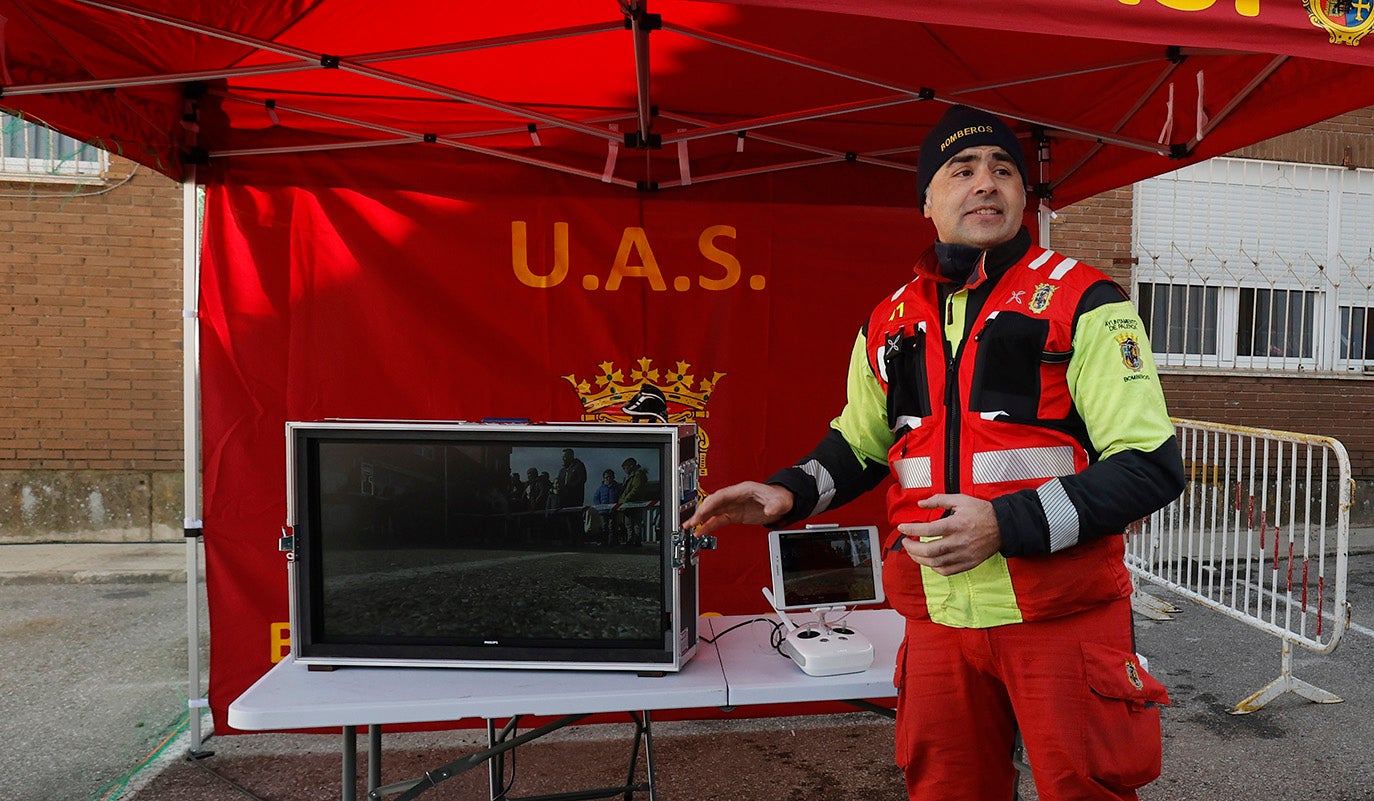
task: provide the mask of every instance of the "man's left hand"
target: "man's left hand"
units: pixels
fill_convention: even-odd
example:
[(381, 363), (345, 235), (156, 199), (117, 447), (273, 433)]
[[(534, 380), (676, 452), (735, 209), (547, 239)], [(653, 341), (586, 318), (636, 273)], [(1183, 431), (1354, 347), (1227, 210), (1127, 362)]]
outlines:
[(962, 494), (938, 494), (918, 502), (921, 507), (930, 509), (939, 508), (947, 510), (943, 517), (929, 523), (908, 523), (899, 525), (898, 530), (905, 535), (901, 545), (913, 560), (945, 576), (961, 573), (977, 566), (997, 552), (1003, 543), (995, 513), (990, 502)]

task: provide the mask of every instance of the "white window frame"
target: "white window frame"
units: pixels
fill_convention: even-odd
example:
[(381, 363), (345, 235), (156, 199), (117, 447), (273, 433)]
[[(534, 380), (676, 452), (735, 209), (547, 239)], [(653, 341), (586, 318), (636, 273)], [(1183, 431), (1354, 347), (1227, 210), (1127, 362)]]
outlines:
[(104, 181), (109, 169), (108, 153), (104, 150), (59, 133), (45, 126), (6, 113), (0, 115), (0, 180), (77, 184), (98, 183)]
[[(1218, 157), (1136, 184), (1134, 191), (1133, 249), (1137, 260), (1132, 279), (1132, 296), (1139, 305), (1145, 293), (1152, 301), (1163, 294), (1154, 288), (1142, 292), (1142, 285), (1203, 287), (1217, 290), (1217, 352), (1166, 352), (1173, 343), (1162, 341), (1154, 354), (1162, 367), (1341, 373), (1374, 373), (1374, 352), (1366, 347), (1360, 358), (1347, 358), (1341, 339), (1351, 333), (1374, 345), (1374, 331), (1341, 331), (1342, 310), (1365, 309), (1365, 326), (1374, 325), (1374, 171), (1314, 165)], [(1300, 333), (1294, 345), (1272, 355), (1242, 355), (1240, 341), (1242, 291), (1310, 293), (1312, 303), (1296, 326)], [(1282, 314), (1268, 318), (1277, 324)]]

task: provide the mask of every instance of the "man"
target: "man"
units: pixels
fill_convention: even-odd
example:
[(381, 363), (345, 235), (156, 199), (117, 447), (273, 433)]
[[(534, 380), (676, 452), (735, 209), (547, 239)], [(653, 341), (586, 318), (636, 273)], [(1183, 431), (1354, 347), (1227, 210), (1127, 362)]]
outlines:
[(918, 153), (918, 182), (923, 214), (934, 223), (939, 241), (917, 261), (915, 278), (877, 306), (854, 344), (846, 405), (814, 452), (763, 483), (743, 482), (711, 494), (684, 525), (704, 533), (731, 522), (785, 526), (845, 503), (892, 475), (884, 581), (887, 598), (908, 621), (895, 672), (898, 695), (896, 751), (912, 800), (1011, 799), (1016, 775), (1010, 758), (1019, 728), (1041, 799), (1135, 799), (1135, 789), (1159, 776), (1161, 748), (1158, 712), (1168, 693), (1136, 662), (1122, 532), (1125, 525), (1167, 504), (1183, 487), (1182, 465), (1142, 323), (1125, 294), (1100, 272), (1032, 244), (1022, 222), (1026, 201), (1024, 160), (1016, 136), (1001, 119), (956, 105), (934, 126)]
[(562, 452), (562, 463), (557, 479), (557, 486), (559, 487), (558, 502), (560, 508), (581, 507), (585, 504), (585, 487), (587, 480), (587, 472), (584, 463), (576, 457), (573, 449), (565, 448)]
[(625, 459), (622, 465), (625, 476), (620, 495), (628, 541), (630, 545), (645, 544), (652, 536), (649, 525), (649, 508), (643, 504), (651, 499), (649, 495), (649, 475), (647, 470), (638, 464), (636, 459), (631, 457)]
[(620, 499), (622, 485), (616, 480), (614, 470), (608, 468), (602, 472), (602, 483), (594, 490), (593, 503), (599, 516), (603, 540), (606, 545), (618, 544), (621, 513), (615, 508)]
[(569, 542), (580, 542), (585, 534), (584, 506), (587, 471), (583, 462), (576, 457), (573, 449), (566, 448), (562, 450), (560, 471), (554, 481), (556, 492), (556, 504), (560, 511), (560, 523), (564, 530), (563, 534)]

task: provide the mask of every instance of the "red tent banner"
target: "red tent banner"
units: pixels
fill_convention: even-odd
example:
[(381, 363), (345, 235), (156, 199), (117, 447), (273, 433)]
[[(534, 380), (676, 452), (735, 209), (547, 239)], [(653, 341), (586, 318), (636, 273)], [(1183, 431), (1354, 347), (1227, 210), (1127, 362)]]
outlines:
[[(703, 489), (766, 475), (808, 451), (843, 404), (844, 371), (852, 341), (872, 304), (908, 279), (913, 256), (929, 235), (914, 208), (793, 204), (784, 184), (769, 203), (627, 195), (609, 188), (590, 197), (570, 179), (531, 169), (438, 170), (419, 160), (378, 169), (363, 159), (340, 159), (330, 176), (295, 174), (299, 166), (284, 158), (266, 169), (218, 175), (208, 194), (201, 308), (205, 483), (204, 525), (211, 621), (211, 703), (220, 732), (229, 702), (289, 650), (286, 558), (277, 548), (285, 511), (285, 421), (332, 418), (567, 421), (617, 419), (621, 405), (647, 384), (665, 392), (671, 418), (700, 426)], [(701, 558), (701, 610), (732, 614), (758, 610), (767, 576), (765, 539), (740, 528)], [(878, 495), (828, 516), (836, 522), (882, 525), (883, 513)]]
[(862, 171), (913, 170), (920, 135), (952, 102), (977, 106), (1011, 118), (1037, 160), (1033, 180), (1046, 200), (1062, 205), (1363, 106), (1374, 53), (1363, 41), (1374, 23), (1366, 4), (1297, 0), (1040, 0), (979, 6), (875, 0), (634, 0), (533, 0), (520, 5), (409, 0), (383, 14), (365, 0), (226, 3), (201, 0), (1, 0), (3, 105), (180, 178), (193, 165), (290, 153), (307, 159), (339, 149), (368, 149), (377, 160), (409, 147), (427, 147), (440, 159), (470, 155), (533, 166), (629, 189), (681, 189), (763, 173), (845, 164)]
[[(705, 488), (763, 475), (806, 450), (840, 406), (845, 360), (856, 326), (874, 301), (900, 284), (928, 231), (912, 207), (918, 142), (951, 103), (971, 104), (1009, 118), (1024, 143), (1034, 191), (1045, 207), (1060, 206), (1367, 105), (1374, 66), (1370, 4), (1288, 0), (1034, 0), (974, 6), (892, 0), (530, 0), (520, 3), (401, 0), (381, 10), (371, 0), (0, 0), (0, 106), (180, 179), (193, 176), (208, 187), (199, 311), (187, 323), (202, 341), (202, 464), (205, 536), (212, 631), (211, 705), (221, 732), (228, 703), (282, 654), (288, 641), (285, 560), (275, 547), (285, 515), (283, 422), (291, 419), (354, 418), (578, 420), (604, 413), (606, 398), (649, 382), (674, 398), (674, 413), (697, 421), (707, 436)], [(761, 607), (762, 541), (730, 538), (703, 560), (703, 610), (729, 612)], [(876, 505), (844, 511), (848, 523), (882, 519)]]

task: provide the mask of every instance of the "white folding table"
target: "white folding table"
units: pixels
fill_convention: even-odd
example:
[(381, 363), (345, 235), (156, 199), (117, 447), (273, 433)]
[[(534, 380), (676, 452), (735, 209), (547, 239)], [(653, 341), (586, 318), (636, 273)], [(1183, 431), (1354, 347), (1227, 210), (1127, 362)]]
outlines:
[(843, 618), (844, 624), (866, 636), (874, 644), (875, 654), (873, 665), (863, 672), (822, 677), (806, 675), (789, 659), (779, 654), (770, 643), (771, 617), (724, 634), (731, 626), (763, 616), (739, 616), (702, 618), (703, 624), (709, 623), (718, 658), (724, 670), (729, 706), (840, 700), (854, 702), (862, 700), (895, 698), (896, 692), (893, 679), (897, 651), (904, 633), (904, 620), (895, 610), (856, 610)]
[[(643, 742), (648, 782), (609, 789), (607, 795), (646, 791), (654, 799), (653, 759), (649, 715), (657, 710), (842, 700), (879, 712), (891, 712), (864, 699), (893, 698), (893, 663), (902, 632), (901, 617), (890, 610), (852, 612), (845, 622), (875, 642), (875, 665), (865, 672), (831, 677), (810, 677), (769, 645), (772, 626), (758, 621), (726, 633), (728, 628), (758, 616), (702, 617), (698, 630), (714, 643), (701, 643), (695, 656), (679, 672), (650, 677), (614, 671), (358, 667), (316, 672), (289, 659), (278, 664), (229, 705), (227, 723), (237, 730), (259, 731), (341, 727), (343, 731), (342, 800), (355, 801), (356, 727), (367, 726), (370, 734), (368, 792), (378, 798), (399, 792), (404, 799), (423, 792), (427, 785), (488, 762), (493, 798), (500, 790), (499, 760), (507, 751), (592, 714), (626, 712), (636, 720), (635, 747), (629, 772)], [(428, 774), (420, 780), (380, 788), (380, 734), (382, 725), (452, 721), (477, 717), (487, 721), (488, 747)], [(510, 739), (496, 736), (493, 721), (523, 715), (557, 717), (553, 722)]]

